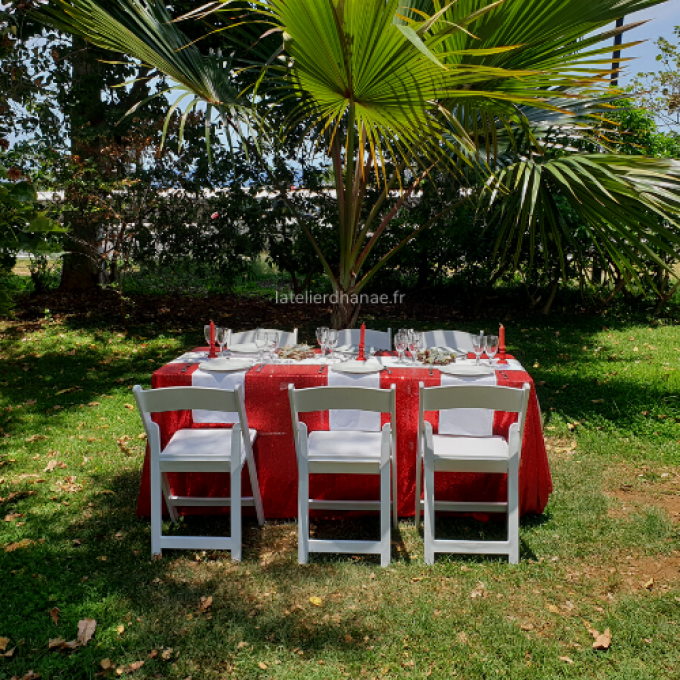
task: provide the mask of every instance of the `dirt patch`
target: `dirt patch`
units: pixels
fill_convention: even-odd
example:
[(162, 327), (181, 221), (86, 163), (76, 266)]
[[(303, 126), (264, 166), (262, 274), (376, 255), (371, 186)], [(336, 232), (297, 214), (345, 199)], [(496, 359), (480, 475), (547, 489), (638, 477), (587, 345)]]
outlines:
[(613, 501), (608, 513), (612, 519), (623, 519), (645, 508), (654, 507), (666, 512), (674, 523), (680, 522), (680, 479), (674, 475), (672, 479), (669, 473), (661, 473), (669, 475), (668, 481), (631, 484), (622, 484), (616, 489), (604, 492), (606, 496)]
[(668, 555), (644, 556), (627, 555), (623, 557), (618, 566), (618, 573), (621, 580), (620, 591), (631, 592), (645, 590), (653, 592), (666, 592), (677, 587), (680, 582), (680, 552), (675, 552)]

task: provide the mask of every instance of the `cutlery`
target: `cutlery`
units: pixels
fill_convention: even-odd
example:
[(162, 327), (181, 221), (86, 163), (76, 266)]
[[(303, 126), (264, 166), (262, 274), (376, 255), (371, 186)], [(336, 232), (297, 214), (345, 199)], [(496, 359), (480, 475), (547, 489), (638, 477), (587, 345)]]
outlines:
[(388, 368), (390, 367), (385, 366), (384, 369), (389, 375), (392, 375), (392, 371)]
[(324, 366), (321, 366), (318, 372), (318, 374), (321, 374), (324, 370), (326, 368), (325, 364)]
[(504, 379), (508, 380), (509, 378), (505, 372), (501, 372), (501, 376), (502, 375)]
[(188, 364), (179, 372), (184, 373), (185, 373), (190, 366), (192, 364)]
[(257, 368), (255, 372), (258, 373), (265, 367), (266, 363), (263, 363)]
[(433, 370), (431, 366), (429, 369), (429, 375), (432, 376), (433, 376)]

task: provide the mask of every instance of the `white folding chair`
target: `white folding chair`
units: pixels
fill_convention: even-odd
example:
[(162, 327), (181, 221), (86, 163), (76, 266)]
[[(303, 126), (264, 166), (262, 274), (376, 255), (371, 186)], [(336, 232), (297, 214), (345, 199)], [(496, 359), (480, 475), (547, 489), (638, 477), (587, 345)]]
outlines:
[(298, 330), (296, 327), (292, 332), (282, 331), (278, 329), (256, 329), (235, 333), (231, 333), (230, 339), (227, 343), (231, 344), (252, 343), (255, 341), (255, 334), (257, 330), (261, 330), (265, 332), (275, 332), (279, 334), (279, 341), (278, 346), (282, 348), (288, 345), (296, 345), (298, 341)]
[[(365, 350), (368, 351), (372, 346), (376, 351), (385, 350), (389, 351), (392, 349), (391, 328), (386, 331), (387, 332), (365, 329)], [(338, 331), (338, 347), (345, 345), (354, 345), (358, 346), (360, 341), (360, 329), (343, 329)]]
[[(425, 563), (433, 564), (436, 551), (463, 554), (495, 554), (508, 555), (510, 564), (519, 562), (519, 472), (522, 440), (530, 387), (526, 382), (521, 389), (497, 386), (458, 385), (426, 388), (420, 382), (420, 395), (418, 445), (416, 465), (416, 503), (415, 523), (419, 527), (421, 511), (424, 505), (424, 541)], [(423, 419), (425, 411), (439, 411), (457, 408), (477, 408), (518, 413), (518, 422), (510, 425), (508, 441), (500, 436), (475, 437), (448, 435), (434, 435), (432, 425)], [(464, 502), (436, 501), (434, 495), (435, 471), (467, 473), (507, 473), (507, 502)], [(442, 540), (435, 539), (435, 510), (464, 512), (507, 513), (508, 537), (506, 541)], [(421, 465), (424, 461), (424, 497), (421, 501)]]
[(473, 335), (467, 332), (450, 330), (435, 330), (424, 332), (427, 347), (448, 347), (465, 352), (473, 352), (472, 339)]
[[(259, 524), (264, 524), (264, 516), (252, 446), (257, 433), (248, 427), (241, 386), (232, 391), (220, 389), (196, 387), (175, 387), (147, 390), (136, 384), (133, 391), (147, 436), (150, 450), (151, 523), (152, 555), (160, 555), (163, 548), (205, 550), (230, 550), (233, 560), (241, 560), (241, 505), (254, 506)], [(189, 506), (231, 506), (231, 537), (162, 536), (161, 498), (164, 497), (172, 522), (177, 521), (176, 507)], [(161, 450), (159, 426), (149, 417), (151, 413), (195, 409), (238, 413), (239, 421), (231, 428), (181, 429), (174, 434), (165, 448)], [(230, 473), (231, 494), (229, 498), (185, 497), (172, 494), (167, 478), (168, 472)], [(253, 496), (241, 498), (241, 475), (244, 462), (247, 462)]]
[[(389, 565), (391, 549), (390, 518), (390, 472), (392, 476), (392, 521), (397, 527), (396, 413), (396, 388), (393, 384), (390, 390), (359, 387), (335, 387), (325, 386), (298, 390), (289, 384), (289, 391), (299, 476), (298, 489), (298, 555), (300, 565), (308, 562), (310, 552), (365, 554), (380, 554), (382, 567)], [(319, 540), (309, 538), (309, 508), (325, 510), (380, 510), (380, 541), (355, 540)], [(317, 500), (309, 498), (309, 473), (380, 474), (380, 500)], [(299, 422), (298, 413), (326, 411), (331, 409), (356, 410), (390, 413), (392, 424), (385, 424), (380, 432), (350, 431), (316, 431), (309, 433), (306, 424)]]

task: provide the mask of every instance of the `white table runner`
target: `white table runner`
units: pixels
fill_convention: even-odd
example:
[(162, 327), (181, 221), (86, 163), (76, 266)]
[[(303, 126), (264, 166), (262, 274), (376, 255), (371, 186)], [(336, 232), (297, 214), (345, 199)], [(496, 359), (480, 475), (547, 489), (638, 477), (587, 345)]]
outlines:
[[(493, 435), (493, 427), (494, 411), (486, 409), (454, 409), (450, 410), (440, 411), (439, 418), (439, 434), (480, 437)], [(458, 385), (496, 385), (497, 381), (495, 372), (489, 375), (464, 377), (441, 374), (441, 386)]]
[[(199, 387), (219, 388), (229, 390), (233, 390), (240, 385), (245, 389), (245, 374), (248, 369), (236, 372), (209, 372), (198, 369), (192, 375), (192, 386)], [(229, 424), (236, 423), (240, 420), (237, 412), (227, 412), (200, 410), (194, 410), (192, 413), (194, 423), (210, 423)]]
[[(329, 424), (330, 430), (338, 431), (345, 430), (354, 430), (374, 432), (381, 431), (381, 413), (355, 410), (329, 410)], [(349, 374), (328, 370), (328, 386), (344, 386), (380, 388), (380, 372), (365, 374)]]

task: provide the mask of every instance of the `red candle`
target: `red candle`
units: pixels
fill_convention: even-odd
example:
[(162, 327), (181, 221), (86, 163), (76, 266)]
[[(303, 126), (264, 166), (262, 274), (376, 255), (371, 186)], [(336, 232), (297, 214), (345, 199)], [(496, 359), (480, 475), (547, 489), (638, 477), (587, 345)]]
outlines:
[(499, 359), (499, 363), (507, 363), (506, 358), (505, 332), (504, 324), (500, 324), (499, 329), (499, 349), (498, 353)]
[(360, 331), (360, 336), (359, 353), (358, 360), (363, 361), (365, 360), (364, 354), (365, 340), (365, 329), (366, 331), (365, 323), (362, 323)]
[(210, 324), (210, 350), (209, 357), (212, 358), (216, 357), (215, 346), (215, 326), (213, 321), (211, 319)]

